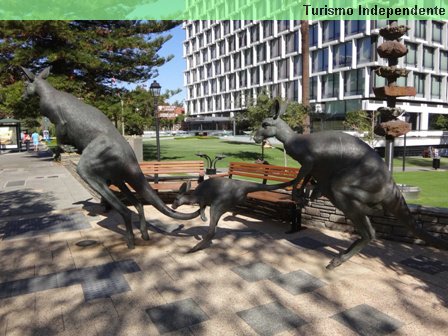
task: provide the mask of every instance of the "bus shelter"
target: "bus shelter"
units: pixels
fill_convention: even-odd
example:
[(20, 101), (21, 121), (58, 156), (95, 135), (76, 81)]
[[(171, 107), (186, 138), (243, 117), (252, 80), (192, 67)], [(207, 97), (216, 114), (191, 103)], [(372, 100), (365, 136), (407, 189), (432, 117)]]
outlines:
[(4, 119), (0, 119), (0, 150), (21, 150), (21, 125), (19, 120), (8, 118)]

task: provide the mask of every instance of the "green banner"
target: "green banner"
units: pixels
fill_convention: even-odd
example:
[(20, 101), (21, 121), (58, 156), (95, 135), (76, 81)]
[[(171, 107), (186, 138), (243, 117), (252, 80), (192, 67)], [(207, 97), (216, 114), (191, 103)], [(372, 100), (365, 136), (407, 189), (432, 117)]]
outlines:
[(407, 19), (412, 20), (421, 20), (426, 19), (439, 20), (448, 19), (448, 0), (333, 0), (162, 0), (64, 0), (2, 0), (0, 6), (0, 19), (5, 20), (98, 20), (159, 20), (168, 19), (191, 20), (298, 20), (306, 19), (317, 20), (368, 20), (372, 19), (387, 20)]

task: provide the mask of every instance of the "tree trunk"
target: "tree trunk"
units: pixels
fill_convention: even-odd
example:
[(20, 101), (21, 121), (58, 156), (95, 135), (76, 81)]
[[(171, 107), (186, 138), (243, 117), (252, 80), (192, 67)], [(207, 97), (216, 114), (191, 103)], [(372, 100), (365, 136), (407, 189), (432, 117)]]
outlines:
[(302, 64), (302, 105), (307, 109), (307, 114), (305, 120), (304, 130), (304, 134), (310, 134), (310, 115), (309, 92), (309, 76), (310, 78), (309, 69), (309, 25), (308, 20), (301, 20), (301, 25), (300, 29), (301, 33), (301, 42)]

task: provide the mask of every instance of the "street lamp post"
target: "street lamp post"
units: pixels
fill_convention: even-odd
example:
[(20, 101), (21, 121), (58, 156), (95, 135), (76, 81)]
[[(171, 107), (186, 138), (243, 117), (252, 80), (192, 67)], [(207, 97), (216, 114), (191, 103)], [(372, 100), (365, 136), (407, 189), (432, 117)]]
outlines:
[(150, 86), (150, 90), (154, 98), (154, 115), (155, 119), (156, 135), (156, 148), (157, 152), (156, 157), (157, 161), (160, 161), (160, 143), (159, 124), (158, 103), (158, 98), (160, 94), (161, 90), (161, 86), (158, 82), (154, 80), (152, 84)]

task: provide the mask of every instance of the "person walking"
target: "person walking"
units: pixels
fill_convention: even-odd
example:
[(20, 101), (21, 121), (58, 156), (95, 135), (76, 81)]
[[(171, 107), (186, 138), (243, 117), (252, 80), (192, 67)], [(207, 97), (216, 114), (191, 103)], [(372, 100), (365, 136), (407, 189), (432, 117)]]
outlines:
[(28, 152), (30, 149), (30, 144), (31, 138), (27, 131), (24, 131), (23, 134), (22, 142), (25, 144), (26, 151)]
[(39, 150), (38, 145), (39, 147), (39, 134), (35, 131), (34, 131), (31, 136), (33, 143), (34, 151), (38, 151)]

